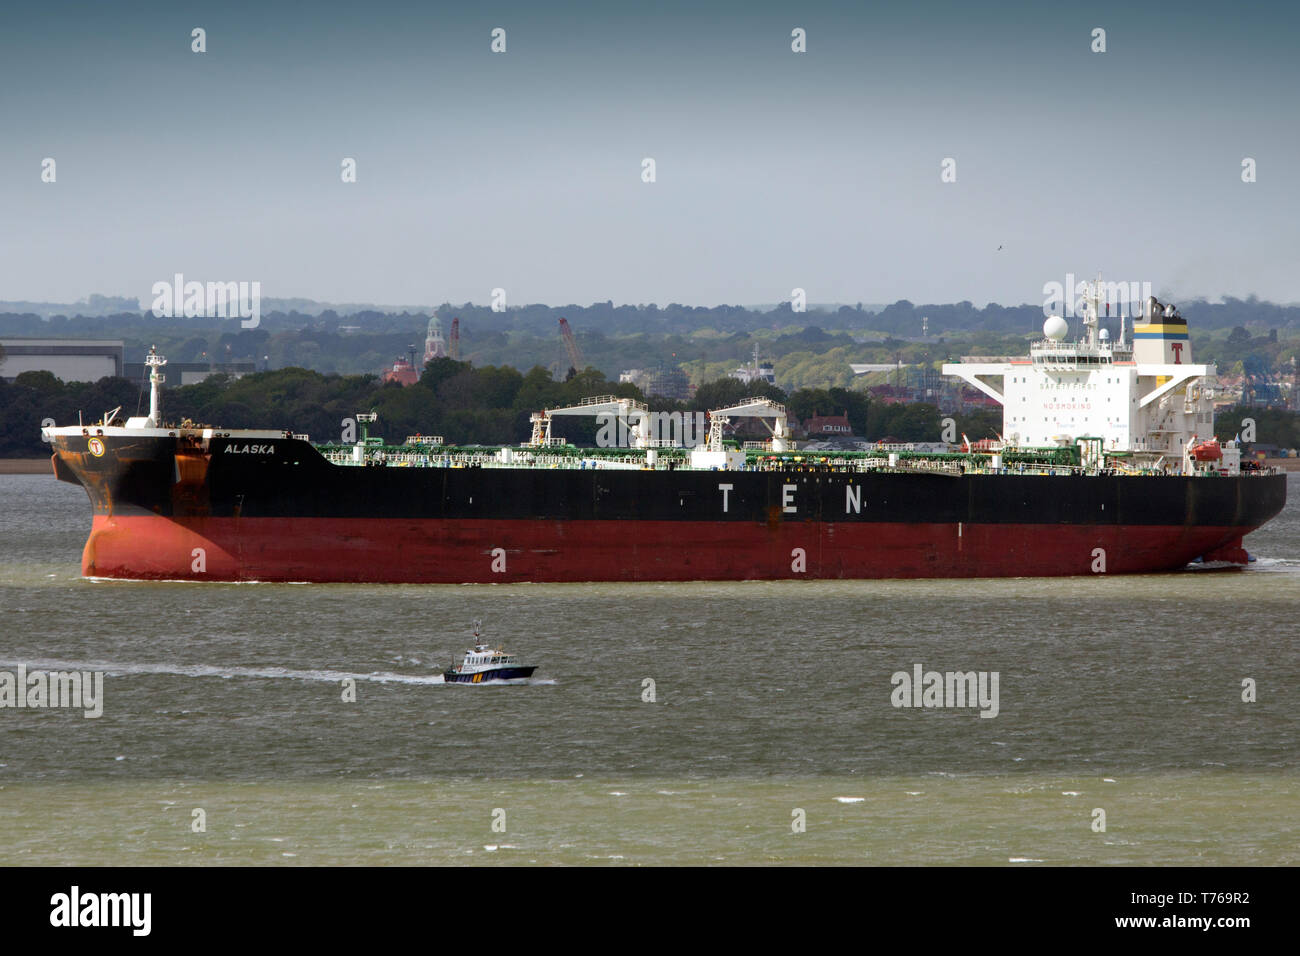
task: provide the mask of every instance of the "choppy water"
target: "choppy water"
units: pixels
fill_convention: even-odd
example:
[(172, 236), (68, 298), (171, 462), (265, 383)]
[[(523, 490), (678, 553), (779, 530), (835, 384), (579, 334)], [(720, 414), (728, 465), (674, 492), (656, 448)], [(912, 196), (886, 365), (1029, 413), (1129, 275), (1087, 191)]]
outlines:
[[(705, 862), (1011, 863), (1294, 863), (1300, 860), (1300, 476), (1292, 475), (1287, 512), (1245, 542), (1260, 560), (1247, 571), (1065, 579), (704, 584), (403, 586), (163, 584), (83, 581), (77, 572), (90, 512), (83, 491), (42, 476), (0, 476), (0, 667), (105, 671), (103, 717), (87, 720), (80, 710), (0, 710), (0, 863)], [(926, 670), (999, 672), (998, 716), (981, 720), (976, 709), (901, 709), (891, 706), (891, 675), (920, 663)], [(534, 684), (512, 687), (443, 686), (437, 674), (466, 643), (471, 619), (539, 669)], [(1241, 701), (1243, 678), (1257, 681), (1258, 701)], [(191, 831), (194, 808), (205, 810), (207, 832)], [(1106, 810), (1106, 832), (1092, 832), (1094, 809)], [(347, 677), (356, 680), (356, 702), (341, 699)], [(806, 816), (806, 832), (791, 832), (796, 809)]]

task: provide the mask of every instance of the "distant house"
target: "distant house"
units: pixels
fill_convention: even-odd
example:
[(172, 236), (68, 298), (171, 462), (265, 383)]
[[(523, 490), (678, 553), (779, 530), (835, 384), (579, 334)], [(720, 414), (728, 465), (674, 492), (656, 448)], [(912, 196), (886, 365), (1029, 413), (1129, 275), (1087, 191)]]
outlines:
[(1278, 445), (1271, 443), (1246, 443), (1246, 455), (1258, 458), (1270, 458), (1279, 457), (1285, 452)]
[(809, 438), (846, 437), (852, 435), (852, 428), (849, 423), (846, 415), (819, 416), (814, 414), (805, 422), (804, 428)]
[(398, 357), (391, 368), (385, 370), (382, 374), (382, 379), (385, 383), (392, 382), (397, 382), (404, 386), (414, 385), (419, 379), (419, 373), (407, 359)]
[(907, 387), (886, 384), (869, 387), (868, 391), (873, 400), (879, 401), (888, 404), (902, 404), (912, 402), (916, 400), (915, 390)]

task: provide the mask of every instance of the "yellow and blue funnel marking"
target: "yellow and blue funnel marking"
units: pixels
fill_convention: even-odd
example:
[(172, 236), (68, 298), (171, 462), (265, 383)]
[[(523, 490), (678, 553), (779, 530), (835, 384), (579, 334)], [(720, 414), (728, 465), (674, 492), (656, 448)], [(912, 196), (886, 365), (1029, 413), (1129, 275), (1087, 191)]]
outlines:
[(1144, 325), (1135, 326), (1132, 334), (1134, 339), (1185, 340), (1189, 339), (1186, 322), (1177, 324), (1166, 323), (1162, 324), (1151, 323)]

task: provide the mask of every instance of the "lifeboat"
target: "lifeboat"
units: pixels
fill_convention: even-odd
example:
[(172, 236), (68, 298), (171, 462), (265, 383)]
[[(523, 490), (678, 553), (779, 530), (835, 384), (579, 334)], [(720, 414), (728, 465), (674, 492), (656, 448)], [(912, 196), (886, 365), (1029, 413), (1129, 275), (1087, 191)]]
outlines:
[(1222, 460), (1222, 449), (1216, 437), (1192, 445), (1190, 452), (1192, 458), (1199, 462), (1210, 462)]

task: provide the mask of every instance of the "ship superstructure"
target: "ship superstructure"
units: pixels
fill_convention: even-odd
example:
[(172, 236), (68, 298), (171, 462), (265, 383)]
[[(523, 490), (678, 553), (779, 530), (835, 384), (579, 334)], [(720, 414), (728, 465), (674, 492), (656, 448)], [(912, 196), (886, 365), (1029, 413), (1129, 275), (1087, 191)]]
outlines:
[[(1044, 338), (1034, 343), (1027, 358), (993, 361), (972, 360), (943, 365), (943, 373), (959, 377), (1003, 406), (1003, 442), (1005, 449), (1078, 446), (1087, 458), (1100, 456), (1118, 467), (1185, 475), (1204, 468), (1190, 452), (1199, 442), (1213, 438), (1213, 401), (1216, 372), (1214, 365), (1193, 364), (1186, 322), (1173, 305), (1162, 304), (1151, 296), (1144, 305), (1142, 321), (1134, 323), (1129, 339), (1122, 316), (1118, 338), (1112, 340), (1100, 323), (1102, 284), (1089, 282), (1084, 298), (1083, 337), (1067, 342), (1068, 322), (1056, 315), (1044, 322)], [(1226, 443), (1215, 469), (1227, 474), (1238, 473), (1241, 453), (1235, 443)]]

